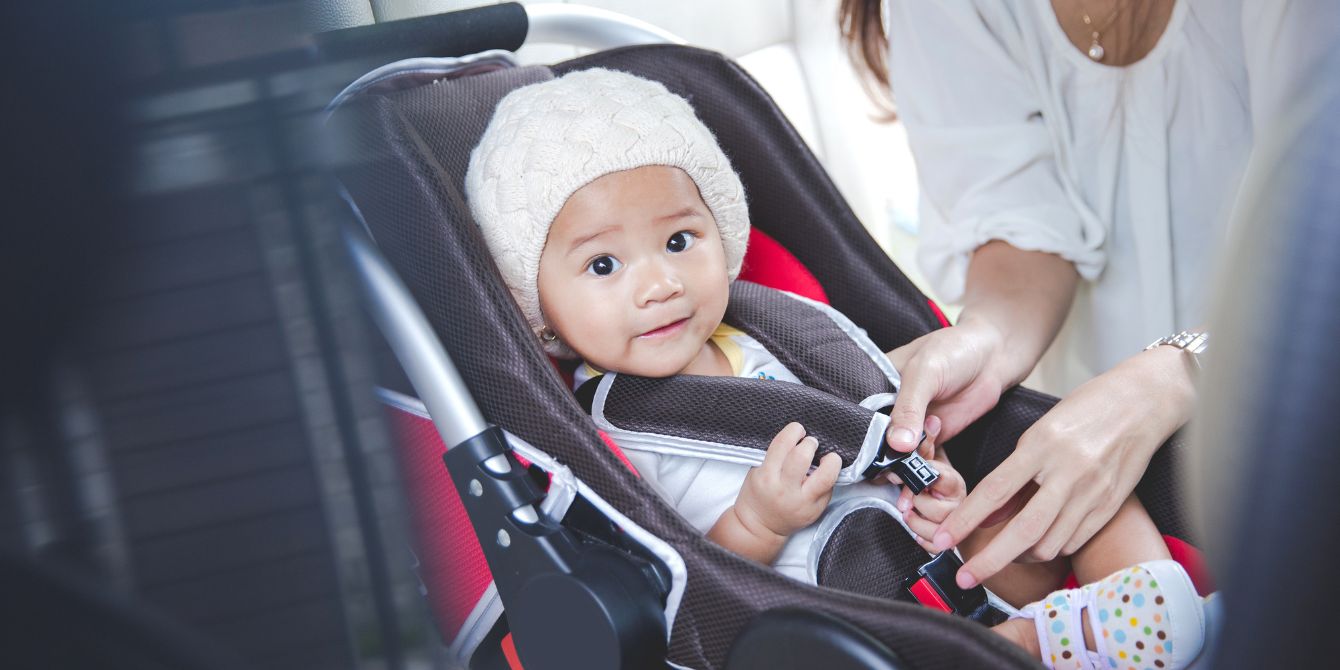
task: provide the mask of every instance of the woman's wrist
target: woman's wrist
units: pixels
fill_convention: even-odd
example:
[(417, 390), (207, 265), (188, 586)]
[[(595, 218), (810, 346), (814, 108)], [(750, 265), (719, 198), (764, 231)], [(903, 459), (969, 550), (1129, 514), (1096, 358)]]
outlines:
[(1195, 378), (1196, 366), (1191, 354), (1179, 348), (1170, 346), (1161, 346), (1142, 351), (1122, 364), (1136, 367), (1133, 373), (1137, 379), (1145, 380), (1144, 386), (1152, 395), (1151, 410), (1165, 419), (1169, 434), (1186, 424), (1192, 416), (1196, 395)]
[(1002, 240), (992, 240), (977, 248), (972, 254), (965, 283), (961, 324), (966, 323), (989, 334), (992, 352), (981, 369), (1000, 381), (1003, 391), (1020, 383), (1036, 366), (1062, 325), (1069, 311), (1079, 279), (1073, 263), (1056, 254), (1022, 250)]
[(1036, 364), (1038, 357), (1030, 356), (1027, 347), (1009, 346), (1009, 335), (993, 320), (966, 310), (955, 328), (961, 328), (974, 332), (970, 340), (980, 358), (981, 376), (992, 381), (1001, 393), (1021, 383)]

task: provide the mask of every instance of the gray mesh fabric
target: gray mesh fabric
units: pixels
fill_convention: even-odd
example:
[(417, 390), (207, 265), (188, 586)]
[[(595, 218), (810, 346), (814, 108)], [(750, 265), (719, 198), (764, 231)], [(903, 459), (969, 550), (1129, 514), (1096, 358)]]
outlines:
[(889, 599), (908, 599), (902, 586), (907, 578), (917, 574), (916, 567), (931, 559), (929, 555), (916, 543), (902, 526), (885, 511), (875, 508), (865, 508), (854, 511), (839, 523), (819, 557), (817, 576), (818, 583), (824, 586)]
[(758, 341), (806, 385), (852, 402), (859, 402), (866, 397), (894, 390), (886, 377), (852, 339), (837, 328), (829, 317), (818, 310), (772, 289), (748, 282), (736, 281), (732, 287), (730, 301), (725, 317), (726, 322), (742, 330)]
[(630, 431), (732, 445), (766, 451), (773, 437), (789, 422), (797, 421), (820, 442), (816, 460), (826, 453), (839, 453), (844, 467), (854, 462), (862, 446), (874, 412), (806, 386), (787, 382), (729, 377), (683, 376), (653, 379), (619, 374), (613, 381), (604, 406), (605, 418), (616, 427)]

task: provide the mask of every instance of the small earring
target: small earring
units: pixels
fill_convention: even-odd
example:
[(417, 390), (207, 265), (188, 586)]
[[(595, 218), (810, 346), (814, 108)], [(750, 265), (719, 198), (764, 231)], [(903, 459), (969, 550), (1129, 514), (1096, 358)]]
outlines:
[(551, 343), (557, 340), (557, 334), (549, 326), (545, 326), (540, 329), (538, 335), (542, 342)]

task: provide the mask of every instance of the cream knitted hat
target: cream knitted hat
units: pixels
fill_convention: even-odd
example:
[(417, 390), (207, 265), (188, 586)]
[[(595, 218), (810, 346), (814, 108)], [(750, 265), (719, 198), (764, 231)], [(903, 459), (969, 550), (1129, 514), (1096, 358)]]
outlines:
[[(537, 336), (545, 324), (539, 305), (537, 279), (540, 259), (551, 223), (573, 192), (605, 174), (651, 165), (679, 167), (693, 179), (720, 229), (730, 280), (738, 275), (747, 245), (749, 222), (742, 184), (713, 136), (684, 99), (669, 92), (661, 83), (606, 69), (588, 69), (514, 90), (502, 99), (471, 158), (465, 180), (467, 200), (503, 278)], [(568, 357), (575, 354), (558, 340), (543, 343), (549, 354)]]

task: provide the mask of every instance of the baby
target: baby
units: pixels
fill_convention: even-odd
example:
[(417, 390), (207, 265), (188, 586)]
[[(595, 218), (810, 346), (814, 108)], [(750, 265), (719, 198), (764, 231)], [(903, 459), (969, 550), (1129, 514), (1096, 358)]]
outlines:
[[(622, 73), (591, 68), (511, 92), (500, 103), (471, 160), (466, 179), (467, 199), (502, 275), (543, 347), (553, 356), (582, 359), (575, 384), (606, 371), (648, 377), (683, 375), (734, 376), (800, 383), (774, 356), (749, 336), (722, 323), (731, 284), (741, 270), (750, 225), (741, 182), (708, 129), (697, 118), (688, 103), (657, 83)], [(1204, 636), (1201, 600), (1138, 501), (1132, 496), (1104, 529), (1072, 556), (1045, 563), (1012, 565), (985, 585), (1011, 604), (1033, 603), (993, 629), (1055, 668), (1181, 668), (1197, 656)], [(811, 465), (821, 445), (795, 422), (779, 430), (758, 467), (627, 449), (627, 455), (644, 479), (712, 540), (738, 554), (806, 580), (805, 558), (817, 520), (834, 499), (859, 495), (894, 499), (906, 525), (929, 552), (935, 528), (966, 493), (965, 483), (935, 444), (940, 421), (930, 416), (922, 456), (933, 460), (941, 478), (920, 494), (867, 483), (834, 488), (842, 463), (832, 452)], [(980, 529), (958, 548), (968, 555), (988, 541), (995, 529)], [(1071, 570), (1085, 587), (1053, 592)]]

